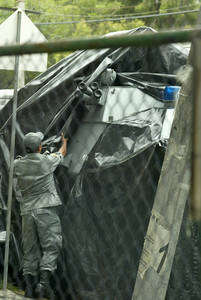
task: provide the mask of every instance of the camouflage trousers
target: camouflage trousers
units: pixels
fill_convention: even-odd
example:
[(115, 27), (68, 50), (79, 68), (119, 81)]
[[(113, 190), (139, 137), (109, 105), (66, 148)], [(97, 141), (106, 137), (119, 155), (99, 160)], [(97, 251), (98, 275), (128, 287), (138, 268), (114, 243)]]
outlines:
[(57, 214), (57, 207), (51, 207), (47, 208), (37, 209), (33, 210), (27, 214), (22, 216), (22, 230), (23, 252), (23, 275), (28, 274), (37, 275), (39, 270), (48, 270), (52, 272), (56, 269), (57, 265), (57, 259), (61, 249), (62, 245), (62, 241), (61, 226), (59, 217)]

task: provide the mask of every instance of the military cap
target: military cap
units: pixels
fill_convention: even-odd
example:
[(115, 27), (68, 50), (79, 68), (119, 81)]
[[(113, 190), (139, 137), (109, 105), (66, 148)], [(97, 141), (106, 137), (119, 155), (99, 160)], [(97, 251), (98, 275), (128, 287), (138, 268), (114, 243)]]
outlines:
[(25, 135), (24, 140), (24, 144), (25, 148), (31, 150), (33, 152), (37, 151), (44, 137), (43, 133), (39, 132), (29, 132), (29, 133)]

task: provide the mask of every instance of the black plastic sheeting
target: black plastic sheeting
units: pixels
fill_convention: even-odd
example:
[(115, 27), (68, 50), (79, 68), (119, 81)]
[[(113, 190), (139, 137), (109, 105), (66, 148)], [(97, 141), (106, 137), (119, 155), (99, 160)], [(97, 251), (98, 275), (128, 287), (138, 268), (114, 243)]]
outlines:
[[(77, 178), (71, 194), (71, 198), (66, 207), (64, 215), (66, 260), (67, 269), (73, 274), (77, 272), (83, 275), (83, 280), (73, 278), (72, 282), (74, 290), (78, 293), (81, 299), (131, 299), (135, 279), (142, 247), (156, 190), (165, 148), (159, 145), (162, 120), (165, 111), (163, 109), (158, 111), (152, 110), (143, 112), (108, 126), (91, 152), (80, 173)], [(160, 122), (154, 121), (155, 117)]]
[[(166, 147), (161, 138), (161, 132), (165, 114), (168, 105), (164, 104), (162, 108), (151, 108), (114, 122), (105, 124), (100, 135), (93, 144), (79, 172), (75, 172), (67, 162), (67, 157), (64, 162), (56, 171), (55, 176), (57, 187), (63, 203), (62, 222), (64, 245), (55, 279), (57, 287), (58, 299), (67, 299), (62, 295), (70, 293), (72, 299), (117, 300), (131, 299), (140, 257), (152, 207)], [(62, 130), (67, 131), (70, 138), (68, 156), (72, 155), (71, 150), (71, 143), (82, 125), (83, 118), (97, 107), (94, 111), (94, 117), (104, 104), (97, 105), (97, 98), (93, 95), (89, 96), (92, 105), (87, 106), (78, 84), (83, 83), (87, 89), (95, 82), (101, 90), (110, 86), (127, 86), (140, 89), (143, 93), (152, 96), (158, 104), (163, 98), (163, 90), (166, 85), (177, 85), (175, 75), (179, 68), (186, 64), (187, 56), (186, 50), (178, 45), (166, 45), (161, 47), (145, 48), (129, 48), (77, 51), (50, 68), (19, 91), (15, 156), (25, 154), (22, 141), (25, 134), (30, 131), (41, 131), (45, 133), (45, 139), (44, 148), (51, 150), (58, 148), (59, 144), (57, 138)], [(0, 202), (4, 212), (6, 208), (8, 182), (9, 158), (12, 100), (0, 112)], [(13, 201), (12, 228), (20, 247), (21, 239), (21, 223), (18, 202)], [(150, 28), (140, 27), (120, 34), (140, 34), (154, 31)], [(111, 82), (100, 78), (108, 68), (114, 70), (116, 75)], [(173, 286), (168, 289), (171, 295), (170, 299), (178, 299), (178, 295), (183, 287), (177, 289)], [(177, 248), (181, 251), (184, 241), (189, 241), (183, 224), (183, 237)], [(175, 290), (174, 298), (170, 289)], [(85, 148), (84, 140), (80, 140)], [(175, 275), (182, 277), (180, 272)]]

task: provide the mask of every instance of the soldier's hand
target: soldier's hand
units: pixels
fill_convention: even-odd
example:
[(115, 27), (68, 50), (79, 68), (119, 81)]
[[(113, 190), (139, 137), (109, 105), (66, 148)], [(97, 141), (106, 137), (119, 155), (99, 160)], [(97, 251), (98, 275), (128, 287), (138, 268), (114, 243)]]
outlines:
[(63, 143), (69, 141), (67, 140), (69, 139), (64, 137), (64, 133), (62, 132), (61, 134), (61, 138)]

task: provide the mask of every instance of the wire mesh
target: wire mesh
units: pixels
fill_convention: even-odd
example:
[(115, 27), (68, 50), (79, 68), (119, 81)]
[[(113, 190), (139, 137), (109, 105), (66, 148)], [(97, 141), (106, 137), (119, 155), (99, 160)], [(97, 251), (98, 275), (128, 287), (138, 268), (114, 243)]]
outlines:
[[(43, 136), (41, 158), (58, 152), (62, 144), (61, 137), (62, 131), (69, 140), (67, 154), (54, 172), (55, 185), (62, 204), (58, 208), (57, 214), (60, 218), (62, 231), (62, 245), (57, 258), (57, 270), (51, 272), (48, 287), (51, 292), (50, 299), (118, 300), (132, 299), (137, 276), (147, 273), (142, 267), (142, 254), (149, 222), (153, 215), (153, 207), (165, 154), (169, 141), (175, 110), (175, 106), (181, 95), (181, 83), (178, 79), (177, 72), (182, 69), (182, 76), (189, 71), (183, 68), (187, 63), (189, 46), (171, 44), (150, 48), (123, 48), (75, 51), (27, 83), (18, 92), (15, 157), (31, 157), (26, 152), (23, 141), (27, 133), (41, 131)], [(189, 217), (189, 198), (186, 204), (180, 232), (173, 264), (166, 294), (166, 299), (200, 299), (200, 224)], [(40, 248), (40, 254), (29, 253), (32, 257), (29, 263), (31, 271), (35, 259), (35, 276), (38, 284), (41, 274), (41, 256), (48, 255), (51, 249), (42, 248), (43, 237), (38, 222), (44, 211), (39, 211), (36, 207), (21, 215), (20, 207), (23, 197), (19, 188), (13, 187), (13, 197), (8, 282), (18, 289), (16, 293), (23, 293), (27, 283), (23, 274), (27, 249), (23, 248), (22, 224), (26, 217), (32, 216), (32, 229), (36, 231), (37, 239), (34, 243)], [(13, 75), (11, 71), (7, 73), (7, 85), (1, 92), (0, 127), (0, 267), (3, 274), (8, 187), (8, 176), (10, 165), (10, 145), (13, 90), (10, 91)], [(171, 237), (165, 234), (159, 238), (158, 260), (153, 263), (159, 275), (167, 267), (163, 249), (168, 243)], [(130, 34), (150, 32), (150, 28), (143, 27), (130, 31)], [(42, 200), (44, 191), (39, 191), (38, 197)], [(31, 65), (37, 64), (30, 54)], [(53, 208), (45, 207), (45, 214)], [(170, 224), (172, 229), (178, 224)], [(49, 228), (55, 230), (54, 224)], [(56, 238), (52, 244), (56, 245)]]

